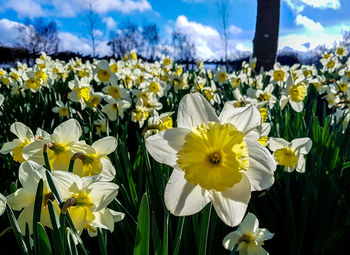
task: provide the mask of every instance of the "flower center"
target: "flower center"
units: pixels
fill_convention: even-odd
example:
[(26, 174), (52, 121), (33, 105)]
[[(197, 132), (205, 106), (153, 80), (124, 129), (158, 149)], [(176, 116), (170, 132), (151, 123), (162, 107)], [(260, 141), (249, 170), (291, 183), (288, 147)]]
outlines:
[(219, 82), (225, 82), (227, 78), (227, 74), (225, 72), (221, 72), (220, 74), (219, 72), (218, 78)]
[(299, 84), (291, 86), (289, 90), (289, 93), (291, 97), (292, 101), (296, 102), (300, 102), (303, 101), (307, 94), (307, 86), (303, 83), (299, 83)]
[(118, 99), (120, 98), (120, 93), (119, 88), (112, 86), (111, 85), (108, 89), (108, 95), (112, 96), (113, 98)]
[(104, 69), (101, 69), (99, 70), (97, 75), (100, 80), (100, 81), (104, 82), (109, 81), (111, 75), (108, 71)]
[(284, 72), (281, 70), (276, 70), (275, 72), (274, 70), (273, 76), (275, 81), (283, 81), (285, 73), (284, 75)]
[(69, 111), (67, 107), (60, 107), (59, 110), (59, 115), (60, 117), (64, 117), (69, 115)]
[(203, 188), (210, 190), (223, 191), (239, 183), (242, 177), (242, 171), (249, 169), (248, 152), (244, 139), (245, 134), (237, 130), (235, 126), (229, 123), (221, 124), (213, 122), (203, 123), (193, 129), (185, 136), (185, 143), (177, 155), (178, 157), (177, 162), (179, 166), (185, 173), (185, 177), (187, 181), (194, 185), (199, 185)]
[(293, 167), (297, 165), (298, 159), (293, 150), (289, 148), (282, 148), (277, 150), (276, 149), (274, 156), (279, 165), (284, 165), (288, 167)]

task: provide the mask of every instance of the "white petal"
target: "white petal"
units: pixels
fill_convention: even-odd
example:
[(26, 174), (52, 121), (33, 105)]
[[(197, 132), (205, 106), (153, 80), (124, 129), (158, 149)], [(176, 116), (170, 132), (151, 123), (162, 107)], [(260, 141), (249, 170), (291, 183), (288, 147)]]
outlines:
[(78, 121), (74, 119), (71, 119), (64, 122), (54, 129), (54, 131), (52, 137), (53, 142), (56, 142), (60, 144), (69, 144), (67, 143), (78, 141), (80, 137), (82, 134), (82, 130), (80, 125)]
[(250, 233), (255, 233), (258, 228), (259, 224), (259, 222), (257, 218), (254, 214), (250, 213), (247, 213), (246, 217), (244, 218), (242, 222), (239, 226), (238, 228), (243, 234)]
[(308, 154), (312, 146), (312, 140), (309, 138), (297, 138), (299, 139), (294, 139), (291, 143), (291, 149), (295, 151), (297, 151), (302, 154)]
[(231, 226), (231, 227), (236, 226), (241, 222), (243, 218), (247, 208), (251, 195), (251, 189), (249, 181), (247, 177), (243, 174), (240, 182), (236, 184), (232, 187), (223, 192), (219, 192), (213, 191), (210, 192), (212, 202), (217, 214), (225, 224)]
[(92, 189), (89, 195), (90, 195), (91, 200), (94, 204), (95, 206), (94, 211), (98, 211), (103, 209), (107, 207), (110, 202), (117, 196), (119, 187), (115, 183), (107, 182), (95, 182), (88, 186)]
[(199, 93), (193, 94), (188, 94), (184, 96), (181, 100), (179, 104), (177, 119), (177, 126), (183, 128), (190, 128), (195, 127), (202, 123), (206, 123), (210, 121), (219, 122), (219, 120), (216, 114), (214, 109), (206, 99)]
[(48, 140), (44, 139), (42, 140), (38, 140), (24, 147), (22, 152), (24, 160), (30, 160), (34, 161), (39, 164), (42, 165), (44, 164), (43, 149), (44, 146), (47, 141), (48, 143)]
[(40, 179), (46, 180), (45, 169), (44, 167), (33, 161), (26, 161), (21, 164), (19, 170), (19, 180), (23, 187), (26, 191), (32, 193), (36, 193), (37, 186)]
[(223, 240), (223, 246), (227, 249), (231, 251), (232, 251), (234, 247), (238, 241), (242, 236), (242, 233), (239, 231), (234, 231), (225, 236), (225, 238)]
[(250, 182), (252, 191), (257, 191), (265, 189), (270, 187), (274, 182), (274, 172), (276, 169), (276, 164), (274, 159), (270, 152), (263, 146), (258, 142), (251, 140), (246, 139), (246, 141), (249, 157), (248, 155), (249, 161), (249, 169), (245, 172)]
[(172, 129), (168, 129), (147, 138), (146, 141), (146, 146), (147, 150), (155, 160), (161, 163), (169, 165), (173, 167), (177, 164), (177, 153), (182, 147), (185, 141), (185, 137), (190, 130), (185, 128), (174, 128)]
[(12, 193), (5, 198), (7, 198), (7, 202), (13, 210), (18, 211), (19, 211), (23, 208), (33, 203), (34, 203), (35, 197), (35, 192), (29, 192), (23, 188), (19, 188), (21, 189), (17, 189), (14, 193)]
[(202, 189), (199, 185), (195, 186), (188, 182), (184, 177), (184, 172), (178, 169), (174, 169), (167, 184), (165, 191), (164, 198), (167, 209), (173, 214), (177, 216), (183, 216), (192, 215), (198, 212), (204, 208), (210, 201), (209, 197), (205, 194), (205, 190)]
[(30, 141), (34, 139), (34, 136), (30, 128), (23, 124), (24, 123), (18, 122), (16, 122), (12, 124), (10, 128), (10, 131), (16, 135), (22, 142), (26, 141)]
[(6, 142), (3, 146), (0, 151), (1, 154), (6, 154), (10, 152), (15, 148), (19, 146), (22, 142), (18, 139), (14, 139), (14, 140), (10, 142)]
[(255, 235), (255, 240), (259, 242), (263, 242), (263, 241), (271, 239), (274, 235), (274, 234), (270, 232), (265, 228), (258, 228), (258, 229)]
[(303, 154), (300, 154), (298, 160), (297, 166), (296, 167), (296, 171), (302, 173), (306, 172), (305, 171), (305, 159)]
[(97, 154), (102, 154), (107, 155), (115, 151), (117, 147), (118, 143), (115, 137), (109, 136), (101, 139), (100, 139), (92, 144), (92, 146), (96, 151)]
[(0, 195), (0, 217), (4, 212), (6, 207), (6, 203), (7, 201), (5, 196), (1, 194)]
[(287, 104), (289, 100), (287, 96), (283, 95), (281, 95), (280, 102), (279, 100), (281, 110), (283, 110)]
[(237, 127), (237, 129), (241, 131), (242, 132), (246, 133), (260, 125), (261, 121), (261, 116), (259, 110), (253, 105), (252, 104), (248, 106), (236, 108), (232, 103), (228, 102), (224, 105), (224, 107), (219, 117), (220, 121), (220, 123), (230, 123)]
[(268, 252), (263, 248), (259, 245), (251, 245), (253, 246), (248, 246), (247, 249), (247, 255), (249, 254), (250, 255), (268, 255)]
[(114, 178), (116, 174), (116, 170), (113, 165), (110, 159), (108, 158), (104, 158), (104, 157), (100, 159), (100, 161), (102, 165), (102, 170), (99, 174), (102, 178), (101, 177), (101, 181), (112, 181)]
[(57, 171), (52, 172), (52, 175), (55, 183), (63, 200), (65, 200), (71, 197), (73, 190), (71, 190), (72, 184), (76, 184), (78, 189), (82, 189), (83, 188), (83, 184), (81, 179), (79, 176), (69, 172), (65, 171), (55, 170)]
[(282, 138), (278, 138), (270, 137), (268, 141), (268, 147), (271, 151), (275, 151), (282, 148), (286, 148), (290, 147), (291, 143)]
[(304, 106), (303, 103), (304, 102), (295, 102), (291, 100), (290, 99), (290, 104), (294, 111), (295, 110), (296, 112), (300, 112), (302, 111)]

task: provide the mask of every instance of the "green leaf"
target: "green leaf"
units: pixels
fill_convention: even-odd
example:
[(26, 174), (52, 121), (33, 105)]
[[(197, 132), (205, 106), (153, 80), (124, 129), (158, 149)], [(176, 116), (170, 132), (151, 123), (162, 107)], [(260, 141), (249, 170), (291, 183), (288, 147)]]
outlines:
[(345, 169), (350, 168), (350, 161), (346, 162), (343, 164), (342, 170), (343, 169)]
[(144, 194), (142, 198), (139, 212), (138, 217), (138, 221), (137, 225), (135, 242), (134, 249), (134, 255), (147, 255), (149, 254), (149, 250), (150, 228), (150, 221), (149, 204), (147, 194)]
[(6, 203), (6, 210), (10, 224), (14, 233), (17, 243), (22, 254), (30, 254), (28, 249), (26, 245), (22, 234), (21, 233), (19, 226), (11, 208)]
[(55, 198), (59, 205), (62, 204), (63, 200), (54, 182), (50, 171), (46, 170), (46, 175), (49, 186), (52, 193), (54, 194)]
[(34, 254), (39, 254), (39, 240), (37, 224), (39, 221), (40, 223), (42, 205), (43, 195), (43, 179), (40, 179), (39, 184), (38, 182), (35, 200), (34, 204), (33, 221), (33, 227), (34, 247)]
[(206, 254), (207, 248), (207, 241), (209, 228), (211, 211), (212, 209), (212, 203), (209, 204), (211, 205), (207, 205), (202, 211), (202, 216), (200, 220), (199, 233), (199, 254), (204, 255)]
[(107, 241), (106, 237), (106, 233), (104, 229), (98, 228), (97, 231), (98, 240), (100, 252), (101, 255), (107, 255), (107, 245), (106, 241)]
[(169, 221), (169, 214), (168, 210), (165, 209), (164, 219), (163, 234), (163, 238), (162, 251), (162, 255), (167, 255), (168, 253), (168, 237)]
[(64, 237), (62, 236), (60, 228), (61, 227), (60, 222), (52, 201), (50, 199), (48, 202), (48, 207), (50, 218), (52, 225), (53, 230), (52, 231), (52, 236), (53, 242), (55, 245), (53, 246), (56, 254), (64, 253), (64, 245), (63, 241), (62, 241)]
[(178, 221), (178, 222), (175, 238), (174, 240), (176, 240), (176, 244), (173, 255), (178, 255), (180, 247), (181, 241), (183, 230), (185, 219), (185, 217), (180, 217)]
[(152, 230), (151, 232), (153, 244), (154, 250), (154, 254), (156, 255), (161, 254), (162, 246), (160, 237), (158, 229), (156, 222), (156, 217), (154, 212), (152, 210)]
[(67, 236), (68, 246), (69, 253), (74, 255), (78, 255), (78, 251), (74, 241), (73, 234), (72, 234), (70, 229), (68, 227), (66, 235)]
[(37, 232), (38, 238), (37, 236), (38, 248), (38, 254), (52, 254), (51, 246), (46, 232), (45, 229), (40, 222), (37, 222), (36, 226), (37, 228)]

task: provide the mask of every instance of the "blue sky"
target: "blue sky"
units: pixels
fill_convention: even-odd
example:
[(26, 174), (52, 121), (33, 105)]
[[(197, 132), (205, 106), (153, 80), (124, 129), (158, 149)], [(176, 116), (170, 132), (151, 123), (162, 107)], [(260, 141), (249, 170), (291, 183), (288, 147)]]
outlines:
[[(159, 26), (163, 44), (170, 41), (171, 32), (176, 29), (188, 34), (196, 45), (198, 58), (219, 58), (223, 56), (222, 30), (217, 10), (216, 0), (92, 0), (99, 19), (97, 30), (99, 44), (98, 51), (101, 55), (108, 54), (110, 50), (107, 45), (109, 32), (118, 30), (118, 25), (128, 20), (132, 21), (141, 26), (144, 22), (154, 22)], [(333, 42), (341, 40), (343, 31), (350, 30), (350, 18), (348, 14), (350, 10), (350, 1), (346, 0), (281, 0), (280, 34), (279, 43), (279, 50), (288, 47), (301, 51), (312, 49), (321, 43), (331, 47)], [(61, 49), (77, 51), (88, 54), (91, 50), (87, 37), (84, 15), (84, 9), (88, 0), (0, 0), (0, 42), (5, 45), (15, 45), (18, 35), (13, 28), (24, 22), (27, 17), (32, 19), (42, 17), (48, 20), (53, 20), (57, 22), (60, 33)], [(248, 51), (252, 49), (252, 41), (254, 34), (256, 19), (256, 10), (257, 0), (230, 0), (229, 30), (229, 55), (235, 57), (241, 51)]]

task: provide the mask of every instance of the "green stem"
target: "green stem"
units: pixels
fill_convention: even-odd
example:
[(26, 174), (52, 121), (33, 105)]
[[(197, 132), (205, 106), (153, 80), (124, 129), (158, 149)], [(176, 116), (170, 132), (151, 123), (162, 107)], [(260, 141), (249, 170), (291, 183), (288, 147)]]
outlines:
[(45, 143), (44, 146), (43, 150), (43, 154), (46, 170), (47, 168), (50, 172), (51, 170), (51, 169), (49, 161), (47, 152), (48, 146), (49, 145)]
[(237, 251), (239, 245), (237, 244), (239, 243), (236, 243), (231, 252), (230, 255), (235, 255), (235, 254)]

